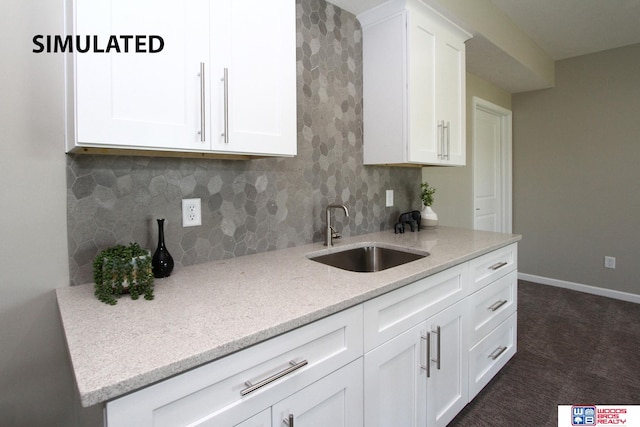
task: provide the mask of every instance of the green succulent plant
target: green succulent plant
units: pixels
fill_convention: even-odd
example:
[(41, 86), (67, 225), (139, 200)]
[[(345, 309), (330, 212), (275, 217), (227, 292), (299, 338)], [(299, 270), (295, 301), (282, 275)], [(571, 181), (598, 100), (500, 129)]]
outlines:
[(434, 198), (433, 196), (436, 191), (436, 189), (432, 187), (429, 186), (428, 182), (425, 182), (421, 183), (421, 197), (422, 201), (425, 206), (430, 206), (433, 204)]
[(129, 293), (132, 299), (137, 300), (141, 294), (147, 300), (153, 300), (154, 280), (152, 272), (152, 259), (149, 251), (140, 247), (137, 243), (131, 243), (127, 246), (119, 245), (101, 251), (93, 261), (93, 276), (95, 284), (94, 294), (100, 301), (112, 305), (116, 304), (119, 297), (125, 293)]

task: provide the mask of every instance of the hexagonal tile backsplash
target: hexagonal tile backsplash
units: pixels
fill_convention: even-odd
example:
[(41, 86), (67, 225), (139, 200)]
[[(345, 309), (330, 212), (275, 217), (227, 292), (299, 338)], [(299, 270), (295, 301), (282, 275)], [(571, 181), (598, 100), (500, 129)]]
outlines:
[[(92, 261), (99, 251), (115, 244), (136, 241), (153, 252), (157, 243), (157, 218), (165, 218), (165, 242), (175, 261), (176, 268), (214, 260), (323, 241), (324, 208), (331, 203), (343, 203), (349, 208), (351, 216), (345, 220), (341, 213), (334, 214), (337, 227), (346, 236), (391, 229), (400, 212), (419, 208), (420, 169), (362, 166), (362, 47), (360, 25), (353, 15), (321, 0), (297, 0), (297, 63), (298, 155), (294, 158), (263, 159), (242, 161), (116, 156), (68, 155), (67, 167), (70, 277), (73, 285), (92, 282)], [(183, 228), (181, 221), (181, 202), (182, 198), (202, 198), (202, 226)], [(386, 189), (394, 189), (395, 201), (393, 208), (385, 208)]]

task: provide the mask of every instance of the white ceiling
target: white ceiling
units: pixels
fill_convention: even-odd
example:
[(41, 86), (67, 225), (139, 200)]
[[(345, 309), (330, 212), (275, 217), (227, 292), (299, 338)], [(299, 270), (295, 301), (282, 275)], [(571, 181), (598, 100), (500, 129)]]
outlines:
[[(558, 60), (634, 44), (640, 42), (640, 0), (489, 0), (500, 9), (525, 33), (554, 60)], [(548, 83), (509, 56), (480, 35), (476, 36), (467, 42), (467, 70), (483, 78), (512, 93), (538, 89), (548, 87)], [(386, 0), (328, 0), (332, 3), (355, 14), (380, 4)], [(424, 0), (431, 4), (439, 0)]]
[(514, 23), (555, 60), (563, 59), (624, 46), (640, 42), (640, 0), (489, 0), (508, 15)]

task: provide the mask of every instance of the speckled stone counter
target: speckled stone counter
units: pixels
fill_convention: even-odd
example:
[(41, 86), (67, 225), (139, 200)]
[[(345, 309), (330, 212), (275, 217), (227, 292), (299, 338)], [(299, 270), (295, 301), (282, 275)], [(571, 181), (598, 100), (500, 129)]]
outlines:
[[(155, 300), (121, 298), (116, 306), (109, 306), (99, 301), (93, 294), (93, 284), (61, 288), (56, 292), (65, 334), (82, 405), (87, 406), (98, 404), (164, 379), (329, 315), (519, 240), (521, 236), (443, 227), (433, 230), (397, 234), (387, 231), (337, 240), (333, 249), (328, 249), (319, 243), (202, 264), (177, 270), (168, 278), (155, 280)], [(341, 270), (309, 260), (307, 255), (358, 246), (364, 242), (398, 246), (431, 253), (425, 258), (376, 273), (360, 273)]]

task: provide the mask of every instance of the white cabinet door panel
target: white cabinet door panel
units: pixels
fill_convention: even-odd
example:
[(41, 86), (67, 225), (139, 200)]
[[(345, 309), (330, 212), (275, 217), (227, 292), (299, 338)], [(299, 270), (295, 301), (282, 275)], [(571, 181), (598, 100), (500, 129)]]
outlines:
[(426, 371), (421, 367), (426, 365), (426, 343), (422, 336), (427, 325), (423, 322), (373, 350), (365, 354), (364, 382), (365, 388), (365, 426), (370, 427), (400, 426), (411, 427), (425, 426), (427, 421), (427, 384)]
[[(296, 28), (295, 9), (288, 0), (267, 1), (257, 0), (218, 2), (212, 12), (212, 67), (211, 91), (212, 105), (211, 112), (213, 149), (219, 151), (292, 155), (296, 155)], [(226, 112), (224, 107), (225, 85), (222, 79), (227, 68), (226, 97), (228, 101)], [(225, 113), (228, 133), (225, 138)]]
[(83, 39), (86, 34), (106, 43), (111, 35), (159, 35), (164, 41), (164, 48), (158, 53), (136, 52), (134, 39), (129, 41), (129, 52), (124, 54), (124, 43), (120, 37), (121, 53), (75, 53), (75, 82), (76, 138), (82, 145), (98, 147), (173, 147), (185, 149), (209, 149), (209, 145), (203, 145), (199, 138), (200, 122), (200, 79), (198, 75), (200, 62), (208, 62), (208, 1), (196, 0), (182, 3), (148, 0), (133, 2), (121, 0), (98, 1), (76, 0), (75, 5), (75, 32)]
[(427, 321), (430, 333), (431, 356), (430, 365), (430, 377), (428, 381), (428, 426), (433, 427), (445, 427), (468, 402), (468, 367), (467, 350), (469, 346), (466, 319), (466, 301), (461, 301), (434, 316)]
[(272, 425), (276, 427), (280, 426), (287, 427), (290, 415), (293, 419), (296, 427), (319, 427), (323, 426), (340, 427), (361, 427), (363, 423), (363, 388), (362, 375), (363, 363), (361, 357), (348, 365), (314, 383), (273, 406), (272, 411), (273, 416)]

